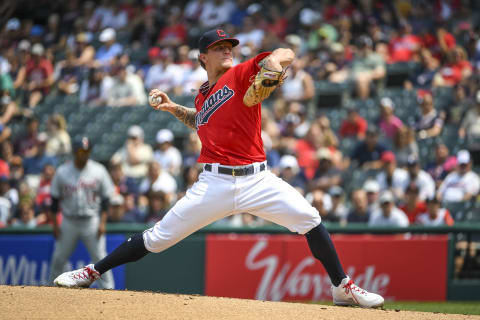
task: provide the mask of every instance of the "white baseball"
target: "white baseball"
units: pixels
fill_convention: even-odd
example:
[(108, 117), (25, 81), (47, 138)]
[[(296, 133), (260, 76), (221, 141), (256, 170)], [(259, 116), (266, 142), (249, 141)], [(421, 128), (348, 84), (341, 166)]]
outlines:
[(161, 96), (154, 97), (154, 96), (150, 94), (149, 97), (149, 104), (154, 107), (157, 106), (162, 103), (162, 100)]

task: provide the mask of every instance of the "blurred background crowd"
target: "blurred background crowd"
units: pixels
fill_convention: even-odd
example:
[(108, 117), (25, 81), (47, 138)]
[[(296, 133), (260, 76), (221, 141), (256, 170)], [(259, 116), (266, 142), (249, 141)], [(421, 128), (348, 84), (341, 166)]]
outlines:
[[(196, 44), (201, 32), (219, 26), (241, 41), (234, 51), (236, 64), (276, 47), (291, 47), (298, 56), (287, 72), (287, 81), (263, 104), (262, 121), (264, 147), (270, 169), (294, 186), (317, 208), (325, 222), (363, 223), (373, 226), (452, 225), (457, 221), (480, 221), (480, 2), (472, 0), (361, 0), (307, 1), (198, 0), (180, 1), (160, 0), (54, 1), (2, 1), (0, 11), (0, 226), (18, 225), (32, 227), (48, 223), (49, 190), (52, 177), (60, 164), (71, 159), (71, 138), (86, 134), (94, 143), (91, 157), (107, 166), (116, 188), (109, 210), (109, 222), (156, 223), (196, 180), (202, 169), (196, 162), (201, 146), (198, 136), (168, 114), (147, 107), (147, 92), (155, 87), (168, 93), (174, 101), (192, 107), (196, 90), (208, 78), (197, 60)], [(216, 224), (256, 227), (269, 223), (246, 214), (223, 219)]]

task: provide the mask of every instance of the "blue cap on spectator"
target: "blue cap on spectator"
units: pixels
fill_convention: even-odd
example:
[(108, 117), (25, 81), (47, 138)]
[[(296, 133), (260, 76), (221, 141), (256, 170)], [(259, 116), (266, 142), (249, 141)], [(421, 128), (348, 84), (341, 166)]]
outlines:
[(43, 27), (40, 25), (34, 25), (31, 29), (30, 35), (33, 36), (39, 36), (43, 35), (44, 31), (44, 27)]

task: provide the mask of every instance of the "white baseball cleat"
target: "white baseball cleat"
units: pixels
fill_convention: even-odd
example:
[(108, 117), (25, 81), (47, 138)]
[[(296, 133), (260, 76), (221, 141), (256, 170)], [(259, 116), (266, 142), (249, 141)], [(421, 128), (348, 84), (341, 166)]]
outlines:
[(374, 308), (383, 306), (384, 302), (384, 298), (377, 294), (369, 292), (355, 285), (353, 281), (348, 277), (343, 279), (338, 287), (333, 286), (331, 287), (333, 300), (334, 305), (343, 306), (358, 306), (366, 308)]
[(64, 273), (57, 277), (54, 281), (55, 286), (74, 288), (77, 287), (83, 287), (88, 288), (93, 282), (101, 278), (100, 272), (96, 271), (93, 264), (89, 264), (83, 268)]

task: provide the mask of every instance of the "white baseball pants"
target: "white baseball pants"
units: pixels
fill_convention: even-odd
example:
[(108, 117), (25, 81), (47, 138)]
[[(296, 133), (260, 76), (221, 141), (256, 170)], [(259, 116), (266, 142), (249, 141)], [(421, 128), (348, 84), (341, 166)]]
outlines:
[(255, 174), (243, 176), (234, 176), (218, 173), (218, 164), (212, 164), (212, 172), (204, 171), (199, 175), (199, 179), (175, 205), (169, 211), (162, 220), (143, 233), (143, 237), (146, 249), (152, 252), (160, 252), (170, 247), (199, 229), (215, 221), (234, 214), (246, 212), (285, 227), (294, 232), (304, 234), (321, 223), (321, 219), (317, 210), (309, 204), (301, 194), (286, 182), (276, 176), (267, 169), (259, 172), (260, 163), (255, 163)]

